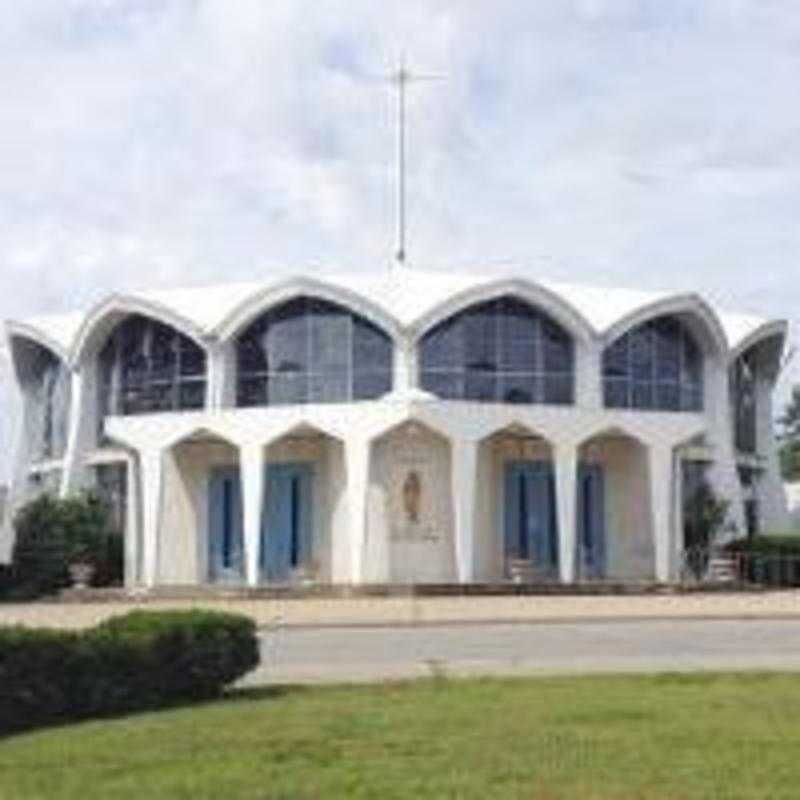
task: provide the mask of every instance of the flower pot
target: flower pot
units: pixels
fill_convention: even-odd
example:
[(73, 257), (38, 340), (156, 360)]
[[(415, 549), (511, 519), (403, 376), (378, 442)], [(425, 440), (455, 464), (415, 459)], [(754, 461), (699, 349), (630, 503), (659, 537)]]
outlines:
[(73, 588), (83, 590), (88, 588), (95, 573), (95, 568), (94, 564), (87, 562), (76, 562), (68, 565), (68, 570)]

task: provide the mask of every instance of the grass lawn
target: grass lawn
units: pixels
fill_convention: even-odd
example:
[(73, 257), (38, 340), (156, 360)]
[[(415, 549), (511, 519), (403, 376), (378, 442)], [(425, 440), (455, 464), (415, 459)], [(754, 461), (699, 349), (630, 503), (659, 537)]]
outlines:
[(246, 692), (220, 703), (42, 731), (0, 740), (0, 796), (1, 800), (58, 799), (214, 800), (333, 798), (473, 798), (477, 799), (550, 798), (715, 798), (797, 798), (800, 794), (800, 675), (665, 676), (498, 680), (437, 680), (380, 686), (290, 689), (280, 693)]

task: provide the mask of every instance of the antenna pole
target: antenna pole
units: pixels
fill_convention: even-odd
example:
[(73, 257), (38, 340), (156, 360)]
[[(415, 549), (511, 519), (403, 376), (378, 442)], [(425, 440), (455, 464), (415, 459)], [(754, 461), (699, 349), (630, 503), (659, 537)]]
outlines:
[(440, 75), (424, 75), (410, 72), (407, 68), (404, 56), (398, 70), (389, 77), (390, 82), (396, 85), (398, 93), (398, 141), (397, 164), (398, 210), (397, 231), (397, 249), (395, 255), (396, 266), (404, 266), (406, 261), (406, 181), (406, 90), (409, 83), (420, 81), (440, 80)]
[(408, 75), (403, 61), (397, 74), (398, 92), (398, 204), (398, 249), (396, 253), (396, 260), (402, 266), (405, 261), (405, 216), (406, 212), (405, 205), (406, 201), (405, 192), (405, 92)]

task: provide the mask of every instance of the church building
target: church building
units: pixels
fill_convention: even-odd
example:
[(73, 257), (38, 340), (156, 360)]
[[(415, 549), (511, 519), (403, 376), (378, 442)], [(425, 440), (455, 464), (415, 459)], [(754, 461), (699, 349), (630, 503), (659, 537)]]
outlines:
[[(186, 585), (261, 587), (298, 585), (497, 584), (508, 582), (673, 582), (681, 577), (685, 559), (685, 498), (704, 480), (729, 504), (723, 537), (784, 527), (786, 508), (772, 428), (772, 397), (787, 333), (785, 322), (722, 312), (695, 293), (657, 294), (542, 281), (529, 271), (438, 272), (397, 266), (392, 271), (267, 277), (263, 282), (111, 295), (82, 313), (7, 322), (7, 333), (23, 407), (9, 503), (12, 510), (43, 491), (63, 496), (91, 486), (109, 500), (124, 544), (126, 586), (147, 588)], [(0, 540), (0, 563), (11, 558), (14, 528), (6, 521)]]

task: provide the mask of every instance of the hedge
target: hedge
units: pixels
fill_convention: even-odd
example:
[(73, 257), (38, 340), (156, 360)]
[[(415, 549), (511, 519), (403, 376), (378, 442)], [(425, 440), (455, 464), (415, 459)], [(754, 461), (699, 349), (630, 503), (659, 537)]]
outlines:
[(35, 726), (148, 709), (218, 697), (227, 686), (259, 664), (259, 653), (255, 623), (245, 616), (198, 610), (169, 612), (136, 611), (109, 620), (82, 633), (19, 627), (0, 628), (0, 734)]
[(791, 533), (777, 533), (773, 534), (766, 534), (734, 540), (728, 544), (727, 548), (733, 552), (774, 556), (800, 556), (800, 535)]

